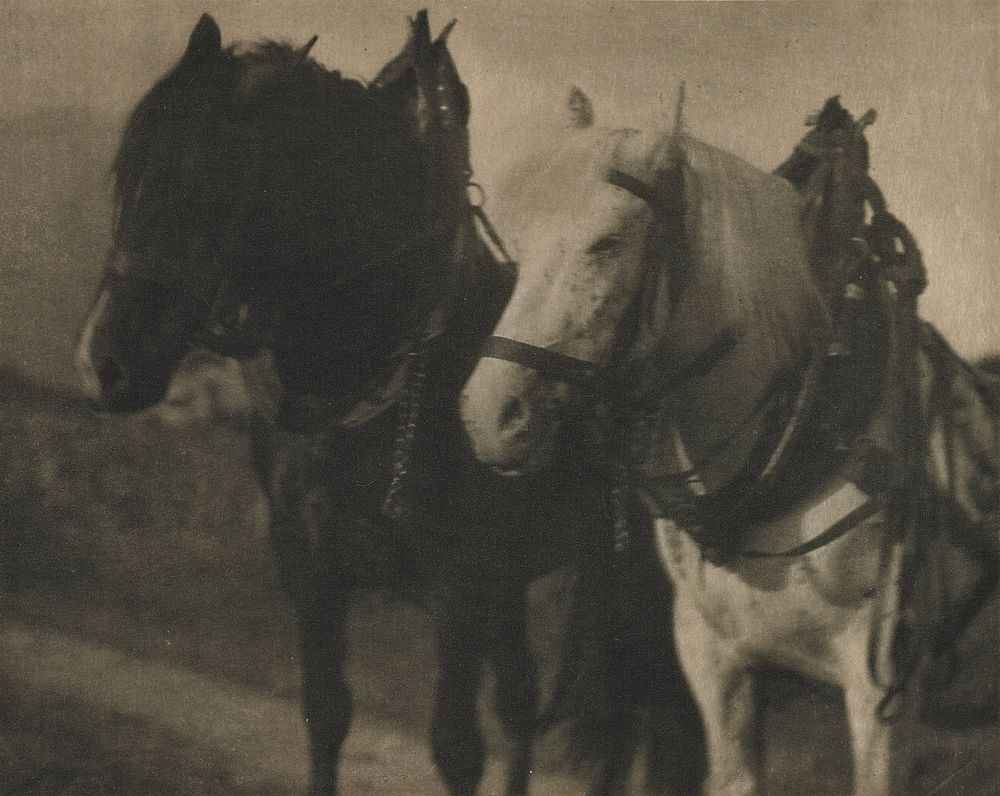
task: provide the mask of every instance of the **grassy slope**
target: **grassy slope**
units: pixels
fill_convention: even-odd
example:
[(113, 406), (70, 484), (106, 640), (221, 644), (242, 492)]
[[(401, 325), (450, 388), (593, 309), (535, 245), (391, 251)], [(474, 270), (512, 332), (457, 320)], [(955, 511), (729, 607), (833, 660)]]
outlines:
[[(262, 507), (248, 467), (245, 439), (236, 426), (196, 424), (178, 430), (149, 415), (121, 418), (96, 416), (71, 395), (38, 388), (9, 373), (0, 374), (0, 437), (6, 455), (0, 461), (0, 519), (6, 551), (0, 566), (3, 610), (12, 616), (69, 631), (143, 657), (190, 667), (274, 695), (295, 698), (297, 677), (292, 619), (278, 589), (264, 533)], [(10, 694), (0, 706), (8, 725), (22, 728), (4, 741), (9, 754), (35, 747), (41, 774), (62, 757), (83, 761), (80, 775), (132, 782), (186, 754), (184, 746), (119, 716), (96, 716), (57, 698), (30, 704)], [(358, 601), (352, 624), (351, 676), (362, 711), (422, 736), (429, 712), (434, 657), (427, 619), (408, 607), (367, 595)], [(843, 793), (848, 753), (840, 701), (833, 692), (771, 675), (768, 681), (768, 760), (777, 793)], [(989, 751), (997, 736), (977, 729), (946, 736), (926, 728), (912, 741), (921, 754), (921, 776), (937, 782), (956, 775), (940, 793), (972, 793), (979, 783), (997, 784), (997, 771)], [(964, 701), (997, 690), (986, 643), (996, 624), (983, 626), (964, 654), (969, 664), (958, 696)], [(217, 783), (220, 793), (236, 791), (202, 762), (163, 786), (164, 792), (193, 793), (190, 782)], [(542, 631), (538, 639), (547, 671), (551, 671), (553, 634)], [(542, 766), (555, 766), (551, 741)], [(399, 682), (408, 683), (406, 699), (398, 699)]]
[[(295, 699), (299, 683), (293, 619), (278, 586), (266, 537), (265, 511), (249, 467), (246, 440), (238, 426), (197, 423), (180, 428), (163, 423), (152, 413), (123, 418), (95, 415), (74, 395), (31, 385), (13, 373), (0, 371), (0, 515), (4, 552), (0, 560), (0, 610), (5, 616), (62, 630), (143, 657), (190, 668), (279, 697)], [(415, 609), (379, 595), (359, 594), (352, 613), (349, 673), (359, 709), (422, 738), (429, 719), (434, 670), (433, 640), (428, 618)], [(100, 727), (94, 735), (116, 744), (117, 732), (74, 715), (72, 706), (66, 705), (55, 726)], [(30, 710), (16, 701), (8, 703), (7, 726), (18, 726)], [(543, 641), (544, 668), (551, 673), (555, 650)], [(558, 614), (558, 606), (538, 611), (547, 620)], [(408, 683), (403, 698), (397, 686)], [(76, 745), (98, 742), (83, 738)]]
[[(263, 688), (289, 689), (287, 654), (293, 640), (266, 546), (261, 503), (246, 464), (245, 441), (230, 428), (206, 425), (180, 432), (149, 415), (121, 418), (94, 415), (69, 396), (35, 390), (8, 374), (0, 379), (0, 434), (6, 454), (0, 464), (2, 521), (8, 554), (4, 563), (9, 608), (65, 629), (78, 629), (97, 640), (130, 646), (138, 653), (189, 662)], [(264, 667), (252, 667), (225, 652), (235, 645), (250, 647)], [(183, 626), (190, 635), (172, 639), (173, 626)]]
[(31, 699), (0, 687), (0, 711), (6, 727), (17, 727), (19, 731), (4, 733), (0, 761), (0, 792), (25, 796), (51, 796), (72, 794), (82, 796), (175, 796), (179, 794), (228, 794), (232, 796), (283, 796), (270, 785), (264, 790), (234, 782), (234, 773), (206, 758), (202, 751), (183, 739), (171, 737), (134, 719), (112, 713), (80, 709), (60, 697)]
[[(297, 689), (295, 634), (292, 615), (278, 585), (266, 536), (266, 510), (249, 466), (246, 438), (237, 426), (197, 423), (179, 428), (162, 423), (154, 414), (119, 417), (96, 415), (71, 395), (35, 388), (13, 375), (0, 373), (0, 435), (6, 455), (0, 461), (0, 521), (8, 553), (2, 561), (3, 605), (17, 615), (149, 657), (194, 668), (279, 695), (295, 696)], [(366, 689), (368, 681), (427, 681), (432, 655), (427, 620), (414, 610), (375, 595), (359, 595), (356, 623), (358, 652), (353, 659), (360, 700), (377, 705), (387, 719), (410, 723), (429, 706), (430, 689), (417, 687), (406, 705)], [(368, 615), (386, 617), (373, 623)]]

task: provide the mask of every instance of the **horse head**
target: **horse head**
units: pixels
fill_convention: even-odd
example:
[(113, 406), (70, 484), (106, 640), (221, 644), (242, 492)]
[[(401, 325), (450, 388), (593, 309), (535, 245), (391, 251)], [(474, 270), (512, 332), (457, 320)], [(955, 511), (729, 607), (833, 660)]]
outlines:
[[(134, 110), (124, 132), (114, 164), (116, 219), (111, 248), (94, 304), (81, 336), (76, 359), (85, 391), (92, 400), (110, 408), (140, 407), (157, 401), (165, 391), (170, 372), (208, 321), (221, 275), (216, 225), (228, 222), (236, 213), (234, 197), (243, 187), (231, 184), (236, 172), (224, 173), (223, 164), (240, 148), (227, 135), (215, 111), (230, 91), (231, 57), (222, 49), (219, 27), (205, 14), (198, 22), (177, 65), (160, 80)], [(200, 179), (208, 171), (215, 179)]]
[(468, 102), (442, 36), (431, 42), (425, 14), (420, 14), (396, 66), (369, 87), (325, 69), (309, 57), (309, 48), (266, 42), (248, 48), (223, 46), (218, 24), (206, 14), (198, 21), (180, 58), (135, 107), (125, 127), (113, 167), (116, 216), (111, 249), (77, 348), (77, 363), (85, 393), (100, 407), (125, 411), (150, 406), (163, 398), (174, 369), (195, 343), (227, 355), (242, 356), (280, 341), (288, 347), (306, 352), (320, 325), (326, 324), (324, 343), (349, 336), (356, 330), (344, 328), (336, 285), (356, 284), (359, 271), (372, 280), (383, 279), (389, 251), (402, 249), (427, 220), (428, 192), (446, 170), (436, 165), (447, 155), (449, 165), (464, 152), (460, 166), (451, 168), (466, 180)]
[[(463, 418), (478, 457), (503, 472), (518, 473), (544, 464), (561, 407), (580, 398), (640, 405), (652, 396), (675, 392), (688, 381), (703, 377), (736, 346), (753, 346), (759, 372), (743, 374), (748, 393), (799, 352), (807, 310), (816, 296), (804, 262), (794, 194), (787, 184), (688, 136), (678, 119), (669, 131), (610, 130), (590, 125), (593, 113), (576, 90), (571, 96), (569, 138), (554, 154), (548, 150), (515, 171), (510, 197), (503, 197), (520, 274), (514, 293), (462, 395)], [(763, 340), (768, 334), (775, 338), (769, 350)], [(713, 179), (722, 170), (728, 179)]]

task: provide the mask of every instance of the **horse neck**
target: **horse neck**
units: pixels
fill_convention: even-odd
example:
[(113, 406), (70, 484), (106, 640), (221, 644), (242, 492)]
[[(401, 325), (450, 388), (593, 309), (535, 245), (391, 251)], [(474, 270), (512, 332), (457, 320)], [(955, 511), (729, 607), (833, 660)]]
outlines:
[(773, 432), (773, 408), (784, 404), (799, 385), (808, 346), (808, 335), (804, 333), (801, 338), (779, 341), (763, 329), (743, 327), (733, 349), (708, 372), (690, 379), (663, 408), (659, 421), (665, 432), (663, 454), (674, 463), (674, 469), (679, 471), (694, 467), (699, 471), (708, 488), (727, 482), (743, 468), (762, 435)]
[(276, 132), (272, 151), (284, 153), (271, 169), (285, 201), (266, 203), (265, 217), (252, 238), (269, 242), (263, 265), (265, 287), (259, 293), (272, 320), (275, 363), (288, 392), (333, 394), (352, 391), (372, 379), (391, 357), (420, 333), (436, 302), (448, 300), (434, 292), (458, 290), (466, 307), (470, 303), (455, 283), (456, 250), (466, 229), (473, 230), (466, 192), (467, 157), (448, 158), (432, 143), (415, 138), (403, 113), (355, 90), (344, 103), (306, 93), (318, 109), (302, 118), (293, 134), (284, 123)]
[[(270, 207), (253, 239), (268, 241), (262, 257), (264, 277), (258, 295), (272, 321), (273, 351), (287, 390), (328, 393), (355, 386), (370, 377), (372, 369), (396, 349), (414, 326), (413, 311), (425, 292), (423, 284), (435, 267), (434, 247), (420, 243), (429, 223), (421, 193), (410, 186), (421, 179), (411, 164), (401, 144), (383, 160), (356, 166), (363, 173), (375, 172), (371, 183), (362, 184), (340, 164), (326, 164), (329, 173), (320, 170), (305, 177), (305, 183), (281, 207)], [(304, 159), (305, 168), (315, 169), (314, 161)], [(346, 179), (347, 198), (336, 192), (345, 188)]]
[(409, 316), (416, 288), (417, 274), (412, 262), (375, 265), (365, 278), (337, 287), (330, 272), (312, 267), (288, 275), (288, 286), (279, 292), (274, 313), (273, 347), (277, 365), (287, 389), (297, 392), (333, 393), (356, 386), (370, 378), (374, 370), (400, 346), (412, 326)]
[[(441, 375), (447, 380), (450, 372), (461, 382), (471, 369), (481, 343), (495, 324), (510, 292), (511, 284), (478, 236), (467, 208), (434, 242), (420, 244), (410, 253), (372, 264), (371, 273), (366, 273), (357, 285), (331, 286), (329, 274), (309, 268), (298, 278), (288, 279), (295, 289), (283, 298), (273, 336), (276, 365), (287, 391), (298, 393), (317, 393), (331, 396), (355, 390), (378, 374), (405, 349), (433, 339), (437, 350), (446, 349), (449, 365)], [(433, 225), (441, 220), (433, 216), (424, 221)], [(426, 227), (414, 232), (420, 242)]]

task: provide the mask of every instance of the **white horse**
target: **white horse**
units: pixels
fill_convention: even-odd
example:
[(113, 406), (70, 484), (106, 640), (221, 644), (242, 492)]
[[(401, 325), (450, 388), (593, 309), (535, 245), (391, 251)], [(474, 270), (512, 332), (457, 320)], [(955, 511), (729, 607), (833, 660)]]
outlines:
[[(917, 563), (952, 549), (906, 498), (907, 458), (926, 463), (927, 482), (964, 538), (981, 534), (970, 549), (987, 550), (985, 517), (995, 509), (998, 459), (995, 406), (989, 404), (985, 379), (959, 361), (932, 331), (915, 323), (908, 328), (920, 341), (906, 355), (906, 285), (871, 274), (841, 281), (832, 297), (822, 294), (810, 243), (832, 233), (822, 201), (803, 208), (803, 190), (685, 134), (679, 122), (668, 132), (597, 129), (580, 93), (573, 94), (567, 140), (524, 161), (499, 199), (499, 217), (520, 271), (515, 292), (462, 396), (463, 419), (478, 458), (511, 476), (543, 466), (560, 413), (582, 402), (599, 406), (632, 485), (655, 513), (659, 555), (675, 586), (675, 633), (682, 664), (701, 710), (709, 746), (708, 793), (757, 794), (765, 787), (757, 758), (752, 669), (769, 661), (844, 688), (858, 794), (898, 793), (905, 773), (883, 715), (914, 662), (898, 655), (902, 609), (926, 613), (933, 580)], [(842, 270), (874, 262), (858, 241), (848, 242), (844, 255), (826, 258)], [(944, 581), (941, 598), (965, 594), (986, 567), (966, 566), (967, 577)], [(884, 258), (917, 256), (905, 231), (890, 229)], [(848, 173), (859, 178), (867, 166), (867, 148), (863, 163), (828, 171), (830, 203)], [(910, 371), (920, 377), (910, 394), (898, 382)], [(907, 431), (925, 420), (929, 430), (921, 436)], [(803, 188), (823, 164), (818, 156)], [(905, 403), (915, 392), (923, 408)], [(906, 628), (912, 642), (922, 624)]]

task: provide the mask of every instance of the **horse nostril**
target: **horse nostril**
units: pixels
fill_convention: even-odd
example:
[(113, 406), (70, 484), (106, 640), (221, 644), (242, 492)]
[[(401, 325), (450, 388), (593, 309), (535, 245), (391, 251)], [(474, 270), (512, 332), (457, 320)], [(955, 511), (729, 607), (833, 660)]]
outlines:
[(523, 399), (515, 396), (507, 396), (501, 407), (498, 420), (500, 431), (512, 436), (524, 430), (530, 419), (530, 412), (526, 403)]
[(128, 375), (123, 366), (113, 358), (109, 356), (100, 356), (95, 363), (95, 369), (104, 394), (111, 395), (123, 391), (128, 384)]

